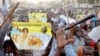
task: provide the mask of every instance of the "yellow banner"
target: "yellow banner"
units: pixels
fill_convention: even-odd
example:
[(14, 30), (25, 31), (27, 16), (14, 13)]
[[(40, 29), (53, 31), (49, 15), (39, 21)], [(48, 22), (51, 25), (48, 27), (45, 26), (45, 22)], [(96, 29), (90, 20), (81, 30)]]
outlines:
[(15, 24), (21, 31), (23, 28), (28, 28), (29, 30), (29, 32), (35, 32), (40, 33), (41, 31), (41, 27), (47, 27), (47, 34), (51, 35), (51, 28), (49, 24), (50, 23), (38, 23), (26, 22), (12, 22), (12, 26), (13, 28)]
[(44, 50), (47, 46), (50, 40), (52, 35), (51, 34), (51, 28), (48, 23), (39, 23), (25, 22), (12, 22), (12, 28), (11, 35), (12, 39), (14, 42), (17, 48), (21, 50), (33, 50), (31, 49), (40, 50)]
[(29, 22), (47, 22), (47, 18), (46, 15), (48, 14), (44, 13), (30, 13), (32, 14), (28, 14)]

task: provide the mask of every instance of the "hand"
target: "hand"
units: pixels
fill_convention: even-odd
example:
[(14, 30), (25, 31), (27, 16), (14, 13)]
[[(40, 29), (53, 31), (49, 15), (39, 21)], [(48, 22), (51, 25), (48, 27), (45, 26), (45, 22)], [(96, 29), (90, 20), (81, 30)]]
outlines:
[(69, 29), (73, 31), (75, 28), (74, 23), (67, 25), (72, 29)]
[(70, 39), (66, 40), (64, 37), (64, 31), (65, 30), (61, 29), (57, 31), (56, 34), (57, 41), (58, 45), (59, 46), (57, 47), (62, 49), (66, 44), (71, 43), (75, 40), (74, 39)]
[(69, 31), (67, 35), (67, 39), (73, 39), (75, 28), (73, 22), (71, 25), (70, 23), (68, 27), (70, 27)]

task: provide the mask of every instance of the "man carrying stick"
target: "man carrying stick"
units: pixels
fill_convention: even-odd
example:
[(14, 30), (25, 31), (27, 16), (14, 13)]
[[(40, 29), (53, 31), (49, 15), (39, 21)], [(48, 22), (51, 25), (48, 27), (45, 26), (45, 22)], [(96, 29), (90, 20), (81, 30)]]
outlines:
[(3, 49), (4, 38), (7, 31), (12, 20), (13, 16), (12, 16), (16, 8), (18, 7), (19, 3), (17, 3), (11, 10), (7, 16), (4, 18), (6, 18), (2, 25), (0, 27), (0, 56), (4, 56), (4, 47)]

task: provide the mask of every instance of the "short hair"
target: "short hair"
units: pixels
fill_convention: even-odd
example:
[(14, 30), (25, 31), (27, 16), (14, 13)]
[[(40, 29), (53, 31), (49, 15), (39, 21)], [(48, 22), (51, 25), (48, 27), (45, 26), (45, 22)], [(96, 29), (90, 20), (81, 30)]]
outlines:
[(11, 39), (10, 40), (6, 40), (3, 45), (4, 49), (6, 50), (7, 45), (9, 45), (13, 48), (11, 49), (16, 49), (16, 47)]
[(44, 32), (47, 32), (47, 26), (42, 26), (41, 29), (45, 28), (43, 29), (45, 29)]
[(83, 50), (83, 53), (94, 53), (94, 48), (90, 46), (85, 46)]
[(28, 28), (23, 28), (22, 31), (27, 30), (27, 33), (29, 31)]
[(74, 35), (78, 35), (75, 33), (79, 32), (83, 33), (83, 31), (79, 29), (75, 30), (74, 31)]

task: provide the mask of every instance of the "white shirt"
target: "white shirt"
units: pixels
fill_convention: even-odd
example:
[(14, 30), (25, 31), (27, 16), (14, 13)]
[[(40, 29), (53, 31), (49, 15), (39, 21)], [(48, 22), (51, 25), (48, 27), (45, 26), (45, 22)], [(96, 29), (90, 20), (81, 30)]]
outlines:
[(57, 46), (57, 41), (54, 37), (53, 39), (53, 41), (52, 45), (51, 50), (48, 56), (54, 56), (56, 52), (58, 44)]
[(67, 23), (76, 23), (76, 20), (72, 19), (71, 17), (67, 17), (63, 15), (60, 15), (59, 17), (64, 19), (66, 22)]
[(88, 36), (93, 40), (96, 42), (100, 39), (100, 26), (97, 27), (92, 29), (92, 31), (88, 33)]
[(52, 18), (50, 19), (54, 22), (58, 22), (58, 19), (56, 18)]
[(47, 22), (47, 18), (41, 18), (41, 20), (44, 24), (45, 23)]

